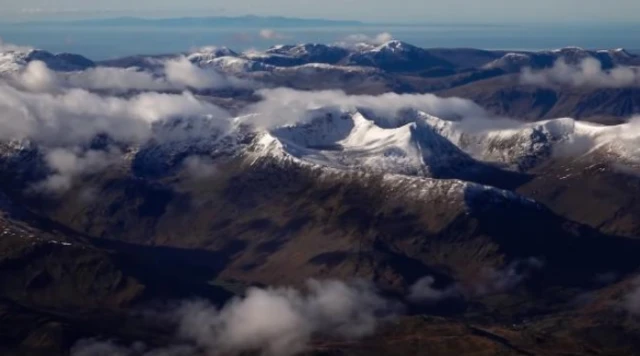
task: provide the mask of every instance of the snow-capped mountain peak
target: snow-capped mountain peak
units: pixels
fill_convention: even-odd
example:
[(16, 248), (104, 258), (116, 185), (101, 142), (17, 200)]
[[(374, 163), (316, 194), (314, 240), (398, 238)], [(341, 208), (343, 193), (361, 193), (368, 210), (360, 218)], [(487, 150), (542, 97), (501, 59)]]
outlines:
[(337, 168), (355, 168), (359, 167), (386, 172), (430, 176), (433, 169), (442, 170), (444, 165), (468, 165), (471, 160), (467, 155), (445, 139), (425, 119), (435, 120), (427, 115), (403, 122), (399, 122), (397, 126), (386, 125), (383, 127), (377, 124), (376, 119), (371, 119), (359, 111), (337, 113), (331, 112), (320, 115), (307, 124), (290, 125), (272, 130), (271, 134), (280, 141), (285, 152), (297, 159), (315, 164)]
[(190, 61), (195, 62), (202, 62), (215, 59), (221, 57), (227, 57), (225, 56), (233, 57), (237, 57), (238, 53), (226, 47), (219, 47), (211, 46), (209, 47), (203, 47), (194, 52), (190, 53), (187, 57)]
[(401, 41), (397, 40), (392, 40), (376, 47), (371, 50), (373, 52), (381, 52), (398, 53), (410, 51), (415, 50), (417, 47)]
[(225, 46), (221, 46), (223, 47), (205, 47), (201, 50), (221, 56), (238, 56), (237, 52), (236, 52), (229, 48)]

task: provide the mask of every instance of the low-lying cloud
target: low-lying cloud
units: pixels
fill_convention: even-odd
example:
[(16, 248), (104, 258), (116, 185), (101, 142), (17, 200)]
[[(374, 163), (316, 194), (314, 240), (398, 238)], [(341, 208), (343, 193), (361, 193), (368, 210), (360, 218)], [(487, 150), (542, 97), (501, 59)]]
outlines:
[(458, 98), (441, 98), (431, 94), (404, 94), (388, 93), (380, 95), (347, 95), (343, 92), (338, 90), (318, 91), (300, 91), (284, 88), (259, 90), (258, 94), (262, 96), (263, 100), (247, 108), (245, 113), (257, 113), (252, 119), (256, 125), (267, 128), (296, 123), (305, 122), (313, 118), (314, 110), (321, 109), (355, 110), (359, 108), (365, 108), (383, 117), (395, 118), (400, 110), (410, 108), (420, 110), (442, 118), (458, 119), (466, 117), (488, 117), (486, 111), (472, 101)]
[(441, 289), (435, 287), (436, 279), (430, 275), (419, 280), (410, 287), (407, 299), (413, 303), (424, 304), (429, 304), (434, 303), (460, 295), (460, 291), (456, 285), (452, 285)]
[(0, 117), (0, 140), (30, 139), (38, 143), (65, 145), (74, 145), (91, 140), (96, 134), (105, 134), (115, 140), (127, 142), (140, 142), (149, 137), (151, 126), (154, 122), (178, 117), (207, 116), (223, 125), (227, 123), (228, 114), (217, 106), (198, 99), (193, 94), (186, 92), (179, 94), (164, 94), (153, 92), (139, 94), (130, 97), (104, 96), (80, 89), (71, 89), (53, 93), (45, 92), (36, 93), (20, 90), (0, 82), (0, 108), (4, 114)]
[[(123, 155), (119, 149), (108, 147), (98, 150), (88, 149), (90, 143), (97, 137), (103, 135), (115, 143), (125, 145), (140, 145), (152, 138), (160, 139), (169, 142), (173, 140), (186, 140), (196, 135), (206, 135), (214, 132), (218, 133), (227, 130), (230, 123), (230, 115), (224, 110), (195, 96), (187, 91), (180, 94), (163, 94), (156, 92), (145, 92), (127, 97), (121, 96), (102, 95), (82, 89), (59, 89), (33, 92), (19, 89), (9, 85), (0, 83), (0, 141), (27, 141), (35, 145), (43, 155), (43, 161), (51, 174), (33, 187), (37, 191), (52, 193), (64, 192), (71, 188), (76, 180), (84, 175), (97, 173), (122, 159)], [(197, 177), (212, 174), (213, 168), (207, 166), (205, 161), (188, 161), (187, 169)], [(178, 127), (174, 130), (156, 130), (157, 126), (166, 122), (187, 119), (195, 124)], [(200, 130), (188, 130), (196, 124)], [(176, 127), (170, 124), (165, 126)]]
[(614, 88), (634, 86), (640, 85), (640, 69), (635, 67), (619, 66), (609, 70), (604, 70), (600, 61), (594, 58), (586, 58), (577, 65), (570, 65), (562, 58), (555, 62), (553, 67), (548, 69), (536, 70), (529, 68), (525, 68), (520, 75), (520, 79), (523, 84), (542, 86), (551, 86), (564, 85), (574, 87), (607, 87)]
[(101, 342), (86, 340), (78, 343), (72, 350), (72, 356), (128, 355), (171, 355), (190, 356), (197, 355), (194, 350), (202, 350), (206, 354), (238, 355), (258, 351), (261, 355), (280, 356), (294, 355), (307, 349), (315, 336), (331, 337), (349, 340), (371, 335), (380, 322), (395, 315), (397, 310), (396, 306), (379, 295), (371, 284), (364, 282), (345, 283), (338, 281), (322, 281), (310, 280), (303, 291), (290, 288), (250, 288), (244, 297), (235, 298), (219, 309), (205, 301), (188, 302), (169, 314), (177, 321), (179, 337), (185, 344), (159, 350), (148, 350), (140, 343), (127, 347), (119, 346), (111, 342)]
[(229, 76), (223, 75), (213, 70), (204, 69), (192, 63), (187, 59), (183, 57), (178, 59), (167, 61), (165, 65), (165, 74), (168, 82), (180, 88), (209, 89), (215, 89), (231, 87), (249, 88), (253, 86), (250, 81)]
[(249, 81), (225, 75), (213, 70), (200, 68), (184, 57), (164, 61), (162, 72), (158, 74), (135, 68), (94, 67), (81, 71), (61, 73), (49, 69), (45, 63), (40, 61), (32, 61), (21, 71), (15, 73), (12, 77), (14, 85), (26, 90), (37, 92), (76, 88), (94, 91), (106, 91), (120, 93), (126, 93), (132, 91), (176, 91), (233, 88), (250, 88), (255, 85)]
[(204, 156), (189, 156), (183, 161), (183, 166), (188, 176), (196, 180), (200, 180), (209, 178), (214, 176), (218, 173), (218, 169), (212, 159), (208, 157)]
[(544, 268), (544, 262), (534, 257), (522, 260), (517, 260), (501, 268), (486, 268), (482, 269), (473, 281), (464, 284), (454, 283), (441, 288), (436, 287), (436, 279), (431, 276), (427, 276), (419, 280), (410, 287), (407, 300), (413, 303), (422, 304), (431, 304), (453, 298), (466, 298), (481, 297), (487, 295), (505, 293), (510, 291), (516, 288), (524, 282), (536, 271)]
[(504, 268), (499, 269), (493, 268), (489, 268), (482, 270), (475, 284), (471, 288), (472, 293), (479, 296), (507, 292), (516, 287), (530, 277), (532, 273), (544, 267), (544, 262), (534, 257), (527, 259), (514, 261)]
[(304, 350), (314, 335), (321, 335), (345, 338), (359, 338), (373, 333), (379, 321), (391, 311), (389, 303), (375, 292), (372, 286), (363, 282), (348, 285), (338, 281), (309, 281), (307, 285), (308, 292), (304, 293), (294, 289), (283, 288), (271, 289), (249, 289), (245, 298), (233, 300), (219, 311), (205, 304), (190, 304), (185, 306), (181, 312), (182, 316), (180, 331), (182, 335), (212, 349), (217, 349), (225, 353), (260, 351), (269, 355), (291, 355)]
[[(174, 310), (162, 312), (159, 316), (154, 312), (154, 317), (160, 320), (175, 322), (177, 327), (176, 343), (170, 347), (159, 349), (150, 349), (140, 342), (125, 346), (109, 341), (85, 340), (78, 342), (72, 349), (71, 356), (161, 356), (234, 355), (257, 353), (267, 356), (291, 356), (305, 351), (312, 347), (314, 338), (346, 340), (355, 340), (374, 334), (381, 324), (400, 315), (404, 308), (401, 303), (381, 296), (371, 283), (360, 281), (350, 283), (334, 280), (323, 281), (309, 280), (303, 290), (285, 287), (273, 288), (249, 288), (243, 297), (235, 297), (220, 309), (204, 300), (183, 302)], [(427, 276), (410, 287), (406, 300), (416, 304), (434, 303), (451, 298), (481, 296), (486, 294), (506, 292), (522, 283), (532, 270), (542, 268), (543, 263), (535, 258), (514, 262), (502, 269), (487, 270), (482, 279), (471, 289), (457, 283), (442, 289), (435, 288), (435, 278)]]
[(122, 153), (113, 147), (105, 150), (83, 150), (79, 148), (71, 149), (55, 148), (45, 154), (45, 161), (47, 166), (54, 172), (43, 181), (38, 183), (35, 188), (51, 193), (62, 193), (68, 190), (72, 187), (74, 179), (82, 175), (87, 174), (97, 173), (114, 164), (122, 159)]

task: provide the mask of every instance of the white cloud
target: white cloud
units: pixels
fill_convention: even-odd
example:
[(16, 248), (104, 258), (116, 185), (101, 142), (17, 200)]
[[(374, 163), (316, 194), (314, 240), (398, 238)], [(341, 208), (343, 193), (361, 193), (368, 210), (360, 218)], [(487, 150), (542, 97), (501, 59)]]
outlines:
[(533, 272), (544, 267), (544, 262), (535, 258), (529, 258), (524, 260), (517, 260), (502, 268), (486, 268), (480, 271), (476, 279), (470, 284), (452, 284), (444, 288), (434, 288), (435, 280), (432, 276), (427, 276), (419, 280), (410, 287), (407, 298), (410, 302), (424, 304), (434, 303), (451, 298), (463, 296), (470, 297), (482, 296), (497, 293), (505, 293), (515, 288), (529, 278)]
[(586, 58), (577, 65), (571, 65), (561, 58), (555, 62), (553, 67), (537, 71), (530, 68), (525, 68), (520, 75), (521, 82), (525, 84), (543, 86), (566, 85), (574, 87), (623, 87), (636, 86), (640, 85), (640, 69), (632, 67), (619, 66), (609, 70), (603, 70), (600, 61), (594, 58)]
[[(256, 352), (266, 356), (289, 356), (306, 351), (314, 337), (326, 337), (351, 340), (372, 335), (381, 322), (391, 319), (401, 311), (397, 304), (380, 296), (371, 284), (364, 282), (347, 283), (333, 280), (325, 281), (310, 280), (303, 291), (291, 288), (249, 288), (243, 297), (237, 297), (219, 309), (206, 301), (194, 301), (185, 303), (171, 311), (164, 312), (159, 316), (153, 313), (160, 320), (174, 320), (178, 325), (178, 338), (188, 345), (175, 345), (168, 348), (150, 350), (138, 343), (125, 348), (108, 341), (85, 340), (76, 344), (72, 351), (71, 356), (131, 355), (154, 356), (196, 356), (194, 349), (209, 354), (238, 355)], [(508, 291), (526, 279), (530, 272), (543, 266), (539, 260), (532, 258), (515, 262), (502, 269), (494, 269), (483, 272), (483, 277), (472, 290), (455, 284), (439, 291), (433, 287), (434, 278), (426, 276), (411, 287), (407, 299), (416, 303), (429, 303), (460, 295), (474, 296)]]
[(409, 294), (407, 298), (410, 301), (416, 303), (433, 303), (457, 296), (460, 294), (460, 293), (456, 285), (449, 286), (443, 289), (434, 288), (435, 278), (430, 275), (419, 280), (410, 287)]
[(42, 61), (32, 61), (25, 66), (25, 68), (9, 77), (13, 85), (29, 91), (39, 92), (75, 88), (97, 91), (106, 91), (118, 93), (124, 93), (132, 91), (179, 91), (191, 89), (201, 90), (208, 89), (219, 89), (232, 87), (249, 88), (255, 86), (250, 81), (221, 74), (214, 70), (204, 69), (192, 63), (185, 56), (165, 61), (162, 73), (154, 74), (148, 71), (131, 68), (97, 67), (84, 70), (66, 73), (53, 71)]
[(215, 88), (216, 84), (225, 81), (222, 75), (213, 71), (209, 71), (196, 66), (184, 57), (179, 58), (179, 59), (167, 61), (165, 65), (165, 74), (168, 81), (175, 84), (198, 89)]
[(543, 268), (544, 262), (534, 257), (527, 259), (514, 261), (504, 268), (499, 269), (493, 268), (487, 268), (481, 271), (476, 282), (472, 287), (472, 293), (479, 296), (497, 293), (504, 293), (518, 286), (530, 276), (532, 272)]
[(53, 173), (43, 181), (38, 183), (35, 188), (48, 192), (57, 193), (61, 193), (68, 190), (72, 187), (74, 179), (84, 174), (96, 173), (101, 171), (115, 163), (122, 158), (121, 152), (116, 149), (102, 150), (84, 150), (77, 148), (73, 149), (55, 148), (45, 154), (45, 161)]
[(72, 356), (130, 355), (134, 351), (145, 356), (162, 355), (194, 356), (193, 349), (199, 349), (212, 354), (237, 355), (253, 352), (271, 356), (282, 356), (293, 355), (306, 350), (313, 336), (324, 336), (351, 339), (363, 337), (372, 334), (381, 321), (394, 315), (396, 309), (393, 304), (378, 295), (371, 285), (364, 282), (348, 284), (338, 281), (311, 281), (307, 283), (305, 291), (288, 288), (249, 289), (244, 296), (232, 300), (220, 309), (204, 301), (186, 303), (170, 314), (174, 314), (179, 326), (179, 336), (193, 344), (194, 348), (179, 346), (157, 350), (146, 350), (143, 345), (137, 344), (125, 348), (110, 342), (100, 342), (93, 340), (81, 341), (73, 347)]
[(77, 72), (69, 73), (56, 73), (65, 86), (73, 88), (80, 88), (90, 90), (99, 90), (120, 92), (137, 91), (148, 91), (179, 90), (186, 88), (182, 85), (176, 85), (168, 81), (164, 78), (155, 76), (149, 72), (138, 70), (134, 68), (128, 68), (96, 67)]
[(30, 139), (40, 143), (73, 145), (90, 140), (97, 134), (104, 133), (117, 140), (128, 142), (140, 142), (149, 136), (151, 123), (175, 117), (208, 116), (218, 120), (221, 125), (225, 124), (229, 114), (212, 104), (199, 100), (190, 93), (176, 94), (144, 93), (127, 98), (112, 96), (102, 96), (79, 89), (66, 90), (56, 93), (35, 93), (23, 91), (0, 83), (0, 108), (4, 114), (0, 118), (0, 140)]
[(45, 63), (41, 61), (32, 61), (27, 65), (23, 71), (17, 74), (17, 78), (18, 84), (28, 90), (36, 92), (49, 91), (55, 90), (59, 88), (60, 83), (55, 73), (49, 69)]
[(290, 288), (262, 289), (253, 288), (247, 291), (246, 297), (233, 300), (219, 311), (206, 304), (198, 303), (186, 305), (181, 311), (181, 335), (196, 340), (198, 345), (204, 345), (211, 349), (233, 354), (260, 350), (264, 355), (291, 355), (304, 350), (313, 336), (318, 334), (345, 338), (356, 338), (368, 335), (374, 332), (380, 317), (391, 310), (388, 302), (376, 294), (370, 285), (362, 283), (349, 285), (338, 281), (309, 281), (307, 294)]
[[(111, 162), (98, 151), (83, 151), (76, 148), (84, 145), (99, 134), (105, 134), (115, 141), (122, 143), (141, 144), (152, 136), (152, 126), (157, 122), (180, 118), (201, 118), (195, 121), (205, 130), (196, 134), (210, 133), (212, 129), (226, 130), (230, 122), (229, 114), (224, 110), (185, 91), (180, 94), (164, 94), (155, 92), (161, 90), (191, 88), (209, 88), (236, 84), (217, 73), (199, 68), (184, 58), (166, 62), (166, 77), (155, 76), (150, 73), (113, 68), (97, 68), (71, 73), (61, 73), (50, 70), (44, 62), (32, 61), (21, 71), (0, 81), (0, 110), (4, 113), (0, 117), (0, 140), (28, 140), (42, 147), (43, 151), (50, 150), (44, 157), (53, 175), (36, 185), (36, 189), (59, 192), (70, 188), (75, 178), (107, 166), (93, 164)], [(212, 174), (215, 170), (204, 161), (189, 160), (186, 167), (198, 177)], [(177, 129), (170, 132), (162, 131), (161, 139), (186, 139), (192, 134)], [(115, 95), (120, 92), (127, 92), (132, 89), (150, 91), (128, 96)], [(118, 155), (108, 153), (109, 157)]]
[(394, 118), (399, 110), (409, 108), (420, 110), (444, 118), (485, 117), (489, 116), (481, 107), (469, 100), (454, 98), (441, 98), (431, 94), (402, 94), (388, 93), (376, 96), (364, 95), (351, 96), (337, 90), (325, 91), (299, 91), (283, 88), (261, 90), (257, 92), (265, 99), (245, 109), (247, 113), (255, 113), (259, 114), (250, 118), (255, 124), (262, 127), (272, 127), (306, 121), (312, 119), (313, 110), (323, 108), (334, 108), (342, 110), (352, 110), (363, 107), (374, 111), (377, 115), (388, 118)]
[(199, 180), (209, 178), (217, 175), (218, 169), (214, 163), (209, 157), (201, 156), (190, 156), (185, 159), (183, 163), (184, 168), (189, 177)]

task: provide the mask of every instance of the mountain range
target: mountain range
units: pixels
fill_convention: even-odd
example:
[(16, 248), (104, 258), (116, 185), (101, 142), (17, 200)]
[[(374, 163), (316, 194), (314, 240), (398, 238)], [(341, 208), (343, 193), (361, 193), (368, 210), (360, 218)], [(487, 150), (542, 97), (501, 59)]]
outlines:
[[(628, 119), (638, 112), (636, 82), (613, 86), (610, 73), (633, 75), (640, 58), (621, 50), (592, 51), (574, 48), (537, 52), (516, 52), (467, 49), (424, 49), (399, 41), (374, 44), (309, 44), (276, 46), (262, 52), (239, 52), (226, 48), (204, 48), (190, 53), (131, 57), (97, 63), (81, 56), (30, 49), (9, 49), (0, 55), (4, 115), (0, 156), (0, 350), (7, 355), (150, 355), (265, 354), (358, 355), (362, 354), (633, 355), (639, 350), (638, 290), (640, 239), (636, 121)], [(587, 81), (572, 80), (590, 61), (598, 62), (597, 73)], [(186, 325), (184, 306), (201, 308), (204, 299), (215, 306), (200, 312)], [(527, 72), (542, 76), (560, 80), (548, 83), (523, 80)], [(308, 279), (356, 284), (330, 288)], [(309, 333), (301, 348), (298, 341), (300, 331)]]
[[(621, 66), (635, 68), (640, 64), (640, 57), (621, 49), (607, 50), (586, 50), (574, 47), (538, 52), (517, 52), (468, 49), (424, 49), (399, 41), (391, 41), (380, 45), (362, 44), (341, 44), (335, 45), (309, 44), (277, 46), (262, 52), (239, 53), (225, 48), (209, 48), (189, 54), (189, 58), (200, 66), (259, 81), (271, 86), (286, 86), (298, 89), (339, 89), (351, 94), (379, 94), (387, 92), (406, 93), (435, 93), (439, 95), (471, 99), (496, 115), (534, 120), (562, 117), (571, 117), (598, 122), (619, 122), (619, 118), (629, 117), (639, 112), (635, 91), (638, 85), (587, 85), (576, 87), (561, 83), (551, 83), (545, 87), (522, 82), (521, 73), (524, 69), (539, 70), (551, 69), (560, 58), (570, 64), (577, 64), (586, 59), (596, 60), (602, 71)], [(145, 56), (106, 61), (101, 64), (112, 66), (149, 66)]]

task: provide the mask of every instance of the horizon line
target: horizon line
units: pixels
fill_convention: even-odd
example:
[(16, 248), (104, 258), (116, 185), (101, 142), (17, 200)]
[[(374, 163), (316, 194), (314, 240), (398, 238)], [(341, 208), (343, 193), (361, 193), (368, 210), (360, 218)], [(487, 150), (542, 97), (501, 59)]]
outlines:
[[(138, 21), (142, 24), (150, 25), (155, 22), (172, 21), (222, 20), (234, 20), (249, 19), (278, 21), (279, 20), (287, 21), (314, 22), (319, 26), (321, 21), (328, 26), (332, 24), (340, 24), (344, 26), (392, 26), (397, 27), (404, 26), (415, 27), (420, 26), (429, 27), (458, 26), (481, 27), (502, 27), (525, 26), (540, 24), (544, 25), (555, 24), (559, 26), (568, 25), (625, 25), (640, 26), (639, 22), (623, 20), (614, 21), (604, 20), (565, 21), (561, 22), (555, 21), (544, 22), (536, 21), (529, 22), (525, 21), (487, 22), (451, 21), (447, 22), (439, 21), (394, 21), (390, 22), (378, 21), (365, 21), (353, 19), (340, 19), (332, 18), (273, 15), (264, 15), (247, 14), (243, 15), (205, 15), (175, 16), (131, 15), (96, 17), (68, 18), (50, 18), (24, 19), (9, 21), (0, 18), (0, 25), (20, 25), (24, 24), (47, 25), (91, 25), (114, 26), (118, 24), (108, 24), (109, 21)], [(281, 27), (288, 27), (286, 23)]]

